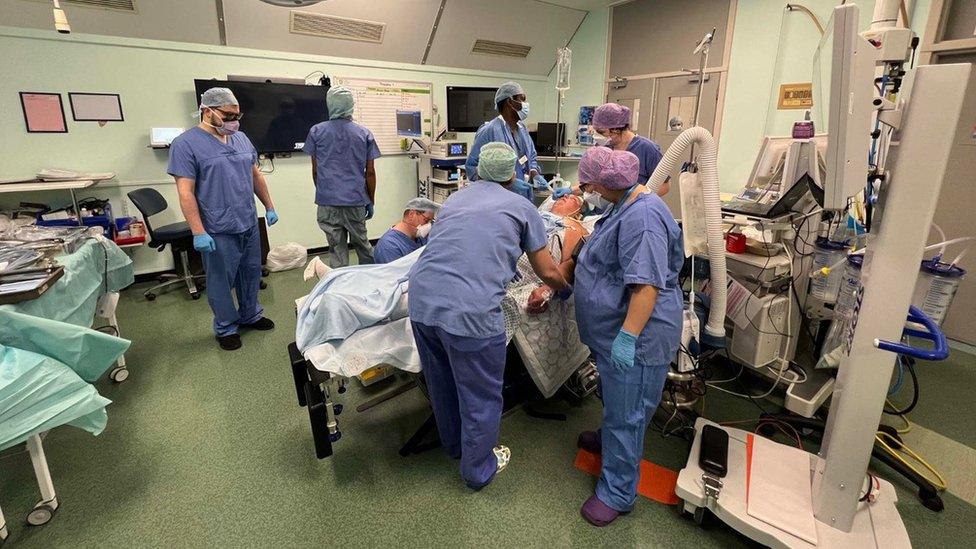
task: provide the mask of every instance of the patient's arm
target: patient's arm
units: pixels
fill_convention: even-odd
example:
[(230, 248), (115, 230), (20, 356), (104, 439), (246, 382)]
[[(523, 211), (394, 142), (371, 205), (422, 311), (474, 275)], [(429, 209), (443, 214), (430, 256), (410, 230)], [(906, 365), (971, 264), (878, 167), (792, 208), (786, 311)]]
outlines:
[(574, 279), (575, 261), (572, 256), (573, 252), (584, 237), (588, 235), (588, 230), (575, 220), (566, 218), (565, 220), (566, 229), (562, 238), (561, 260), (559, 266), (560, 271), (571, 285)]

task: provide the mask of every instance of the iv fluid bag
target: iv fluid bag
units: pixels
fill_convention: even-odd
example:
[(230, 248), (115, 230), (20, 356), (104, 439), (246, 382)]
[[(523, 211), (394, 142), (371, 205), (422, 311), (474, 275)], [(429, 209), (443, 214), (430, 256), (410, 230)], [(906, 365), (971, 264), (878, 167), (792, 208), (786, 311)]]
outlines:
[(557, 48), (557, 59), (556, 68), (557, 72), (556, 83), (556, 89), (562, 91), (570, 89), (570, 72), (572, 51), (567, 47)]

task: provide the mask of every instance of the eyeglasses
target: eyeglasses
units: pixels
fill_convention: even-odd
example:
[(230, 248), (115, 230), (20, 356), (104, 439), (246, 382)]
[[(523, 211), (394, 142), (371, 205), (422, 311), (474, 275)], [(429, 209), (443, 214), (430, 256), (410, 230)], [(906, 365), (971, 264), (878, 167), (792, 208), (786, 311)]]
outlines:
[(225, 111), (220, 109), (211, 109), (220, 113), (223, 121), (237, 121), (241, 120), (243, 116), (243, 112), (237, 112), (237, 113)]

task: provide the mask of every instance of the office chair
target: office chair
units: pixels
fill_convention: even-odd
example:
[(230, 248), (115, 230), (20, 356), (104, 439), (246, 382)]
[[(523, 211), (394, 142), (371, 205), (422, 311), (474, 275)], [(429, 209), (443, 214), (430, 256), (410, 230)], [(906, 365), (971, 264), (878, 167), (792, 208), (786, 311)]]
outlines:
[(178, 255), (180, 265), (176, 266), (178, 273), (174, 274), (167, 273), (160, 276), (161, 283), (150, 288), (143, 293), (146, 299), (151, 301), (156, 299), (158, 291), (176, 284), (185, 284), (191, 297), (195, 300), (200, 298), (200, 292), (196, 283), (196, 279), (203, 279), (204, 275), (194, 275), (190, 272), (188, 251), (192, 248), (192, 233), (186, 221), (166, 225), (154, 229), (150, 221), (150, 217), (167, 209), (168, 205), (163, 196), (153, 188), (142, 188), (127, 193), (128, 197), (142, 214), (146, 229), (150, 238), (148, 245), (162, 251), (168, 243), (172, 248), (174, 255)]

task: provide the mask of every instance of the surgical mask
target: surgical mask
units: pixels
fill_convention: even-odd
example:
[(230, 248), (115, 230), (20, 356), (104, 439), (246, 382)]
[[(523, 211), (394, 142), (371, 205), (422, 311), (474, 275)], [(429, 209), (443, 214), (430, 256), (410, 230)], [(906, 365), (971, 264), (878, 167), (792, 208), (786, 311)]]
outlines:
[(609, 141), (607, 137), (598, 134), (594, 136), (594, 141), (597, 146), (607, 146), (609, 145)]
[(432, 227), (432, 223), (428, 222), (427, 224), (421, 225), (416, 228), (417, 234), (417, 238), (427, 238), (431, 231)]
[(530, 111), (530, 104), (526, 101), (521, 102), (521, 108), (517, 112), (519, 119), (523, 121), (527, 119), (529, 115)]
[(215, 129), (218, 134), (224, 136), (229, 136), (239, 131), (240, 122), (237, 120), (222, 120), (222, 126), (216, 126), (209, 123), (204, 120), (203, 123)]
[(583, 195), (583, 200), (593, 208), (602, 210), (612, 205), (612, 203), (608, 201), (596, 192), (586, 191)]

